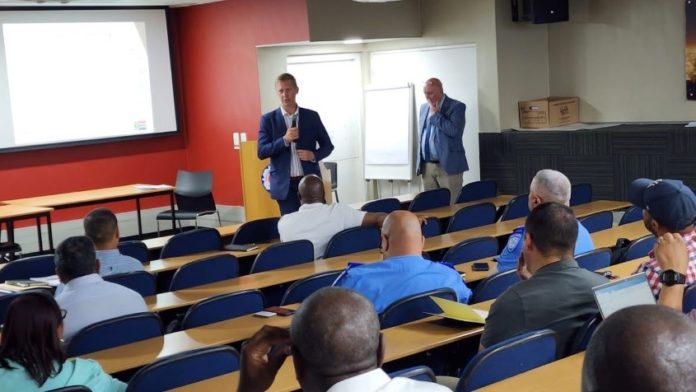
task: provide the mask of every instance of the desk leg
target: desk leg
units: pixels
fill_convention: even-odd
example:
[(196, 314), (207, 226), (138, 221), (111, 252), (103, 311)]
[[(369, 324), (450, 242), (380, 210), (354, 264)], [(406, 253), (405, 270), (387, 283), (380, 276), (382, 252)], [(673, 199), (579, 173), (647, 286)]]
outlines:
[(37, 233), (39, 249), (39, 253), (43, 253), (43, 242), (41, 230), (41, 217), (42, 216), (38, 215), (35, 217), (36, 223)]
[(46, 216), (48, 234), (49, 248), (49, 252), (54, 252), (54, 246), (52, 234), (52, 223), (50, 213), (47, 213)]
[(13, 220), (10, 220), (6, 221), (7, 232), (8, 240), (9, 243), (14, 243), (15, 238), (14, 237), (14, 222)]
[(141, 240), (142, 238), (143, 233), (142, 228), (141, 213), (140, 198), (136, 196), (137, 219), (138, 221), (138, 229), (139, 235)]
[(171, 215), (172, 217), (171, 221), (172, 225), (172, 233), (176, 233), (176, 229), (175, 210), (175, 204), (174, 193), (172, 190), (169, 195), (170, 197), (170, 206), (172, 213)]

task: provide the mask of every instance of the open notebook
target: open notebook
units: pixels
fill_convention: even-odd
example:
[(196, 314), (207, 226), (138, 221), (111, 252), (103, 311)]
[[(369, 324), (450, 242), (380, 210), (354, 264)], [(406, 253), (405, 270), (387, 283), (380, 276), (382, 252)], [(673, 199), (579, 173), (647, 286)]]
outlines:
[(487, 311), (475, 309), (468, 305), (454, 301), (433, 296), (429, 296), (438, 306), (442, 310), (443, 314), (431, 314), (433, 315), (449, 319), (466, 322), (481, 324), (485, 324), (485, 320), (488, 315)]
[(637, 305), (650, 304), (655, 304), (656, 302), (646, 278), (645, 273), (641, 273), (626, 278), (601, 285), (593, 288), (594, 296), (603, 319), (605, 319), (615, 312), (624, 308)]

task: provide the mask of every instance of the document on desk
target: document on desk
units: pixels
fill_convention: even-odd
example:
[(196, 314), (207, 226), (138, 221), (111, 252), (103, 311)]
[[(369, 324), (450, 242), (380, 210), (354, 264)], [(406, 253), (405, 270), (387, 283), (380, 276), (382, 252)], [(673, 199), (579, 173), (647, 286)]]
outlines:
[(172, 188), (172, 186), (165, 184), (154, 185), (150, 184), (137, 184), (136, 183), (135, 188), (139, 190), (159, 190), (168, 189)]
[(31, 281), (40, 282), (47, 284), (53, 287), (57, 287), (60, 283), (60, 281), (57, 275), (49, 275), (51, 276), (39, 277), (31, 277), (30, 279)]
[(690, 122), (685, 125), (685, 127), (696, 127), (696, 121), (692, 122)]
[(460, 321), (481, 324), (485, 324), (485, 320), (488, 315), (487, 311), (475, 309), (469, 305), (433, 296), (429, 296), (443, 312), (442, 314), (433, 314), (433, 315), (455, 320)]

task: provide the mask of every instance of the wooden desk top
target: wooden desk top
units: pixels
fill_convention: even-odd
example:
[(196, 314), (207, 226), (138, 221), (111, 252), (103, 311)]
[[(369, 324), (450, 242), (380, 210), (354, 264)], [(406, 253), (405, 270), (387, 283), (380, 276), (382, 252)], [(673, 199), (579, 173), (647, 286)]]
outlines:
[[(389, 198), (396, 198), (401, 203), (408, 203), (412, 201), (418, 193), (408, 193), (410, 194), (405, 194), (392, 196), (388, 196), (381, 198), (380, 199)], [(349, 206), (355, 209), (361, 209), (363, 205), (374, 200), (368, 200), (366, 201), (353, 203), (349, 204)], [(379, 200), (379, 199), (375, 199), (375, 200)]]
[(619, 278), (624, 278), (629, 276), (633, 274), (641, 264), (648, 261), (649, 257), (648, 256), (636, 259), (620, 263), (604, 268), (597, 270), (597, 272), (601, 272), (610, 271)]
[(617, 226), (604, 230), (593, 233), (591, 235), (595, 248), (605, 248), (603, 247), (611, 248), (615, 246), (618, 238), (626, 238), (630, 240), (634, 240), (650, 234), (650, 233), (645, 227), (643, 221), (637, 221), (628, 224)]
[[(169, 236), (164, 236), (148, 239), (142, 241), (146, 246), (150, 250), (154, 250), (161, 249), (174, 235), (167, 235)], [(237, 224), (233, 224), (217, 227), (216, 228), (222, 237), (228, 237), (233, 236), (242, 224), (238, 222)]]
[(581, 352), (543, 366), (506, 379), (477, 390), (481, 392), (506, 392), (510, 391), (521, 392), (541, 392), (580, 391), (581, 387), (581, 373), (584, 357), (584, 352)]
[(470, 202), (455, 204), (443, 207), (421, 211), (417, 213), (440, 219), (451, 217), (458, 211), (463, 208), (473, 205), (484, 203), (493, 203), (497, 208), (505, 205), (515, 196), (511, 195), (500, 195), (491, 198), (487, 198)]
[(21, 218), (32, 217), (49, 213), (53, 210), (53, 208), (47, 207), (39, 207), (20, 205), (0, 205), (0, 220), (16, 218)]
[(243, 251), (210, 251), (197, 253), (189, 255), (173, 257), (169, 258), (152, 260), (148, 264), (144, 265), (144, 270), (151, 273), (161, 272), (171, 270), (176, 270), (182, 266), (197, 260), (208, 257), (221, 254), (229, 254), (238, 258), (258, 255), (262, 251), (278, 241), (274, 241), (269, 243), (264, 243), (258, 244), (257, 248), (245, 252)]
[(169, 187), (165, 189), (137, 189), (136, 184), (74, 192), (42, 196), (2, 201), (7, 204), (47, 207), (52, 207), (57, 208), (103, 201), (133, 198), (137, 196), (165, 194), (172, 192), (174, 187)]

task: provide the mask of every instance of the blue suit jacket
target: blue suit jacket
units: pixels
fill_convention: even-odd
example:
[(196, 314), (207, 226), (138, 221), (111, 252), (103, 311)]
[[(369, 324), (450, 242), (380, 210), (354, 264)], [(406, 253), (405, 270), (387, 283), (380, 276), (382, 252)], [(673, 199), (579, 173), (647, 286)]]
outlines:
[[(468, 164), (466, 158), (462, 140), (465, 124), (465, 117), (466, 105), (463, 103), (445, 96), (442, 106), (438, 113), (433, 114), (430, 120), (435, 126), (434, 143), (439, 158), (440, 164), (448, 174), (453, 174), (462, 173), (468, 170)], [(417, 174), (419, 175), (423, 172), (422, 163), (422, 146), (420, 146), (424, 124), (427, 118), (429, 109), (428, 103), (421, 105), (419, 120), (419, 148), (417, 158)]]
[[(288, 195), (290, 179), (291, 146), (285, 146), (283, 137), (287, 130), (281, 109), (279, 108), (265, 114), (261, 117), (257, 153), (259, 159), (271, 158), (270, 180), (271, 188), (270, 194), (273, 199), (285, 200)], [(315, 152), (315, 162), (301, 161), (302, 167), (305, 175), (313, 174), (320, 175), (318, 162), (326, 157), (333, 151), (334, 147), (326, 130), (317, 112), (299, 107), (298, 125), (300, 138), (296, 141), (297, 149), (309, 150)]]

